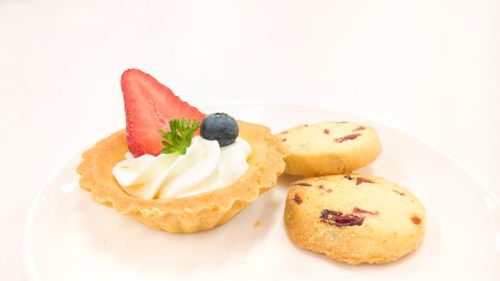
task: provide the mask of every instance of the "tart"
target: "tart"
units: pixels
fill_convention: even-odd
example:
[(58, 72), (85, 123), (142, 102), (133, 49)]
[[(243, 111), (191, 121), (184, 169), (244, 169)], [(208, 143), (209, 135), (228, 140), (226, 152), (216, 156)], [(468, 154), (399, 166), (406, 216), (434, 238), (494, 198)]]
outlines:
[[(126, 192), (113, 175), (113, 168), (124, 159), (127, 152), (136, 152), (148, 146), (137, 146), (137, 142), (131, 144), (130, 128), (119, 131), (100, 141), (82, 155), (83, 160), (76, 170), (80, 175), (80, 187), (90, 193), (95, 202), (115, 209), (118, 213), (129, 216), (155, 229), (176, 233), (182, 232), (189, 233), (206, 230), (225, 223), (265, 192), (275, 186), (278, 177), (284, 170), (285, 166), (281, 144), (268, 128), (262, 125), (238, 121), (239, 137), (245, 140), (250, 145), (252, 153), (247, 158), (248, 168), (241, 177), (227, 186), (220, 188), (185, 197), (160, 199), (144, 199), (132, 196)], [(127, 111), (127, 127), (131, 118)], [(124, 84), (122, 75), (122, 89)], [(144, 89), (143, 85), (137, 88)]]

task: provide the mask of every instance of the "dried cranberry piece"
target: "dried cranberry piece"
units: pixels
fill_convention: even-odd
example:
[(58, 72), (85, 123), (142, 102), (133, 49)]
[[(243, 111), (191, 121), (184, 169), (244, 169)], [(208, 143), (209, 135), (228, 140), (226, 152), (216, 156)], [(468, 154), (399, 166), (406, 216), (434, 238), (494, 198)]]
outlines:
[(362, 183), (374, 183), (374, 182), (366, 178), (361, 177), (357, 177), (356, 180), (356, 185), (358, 185)]
[(324, 134), (329, 135), (330, 134), (330, 130), (325, 128), (323, 131)]
[(354, 131), (360, 131), (365, 129), (365, 127), (361, 126), (359, 126), (359, 127), (353, 130)]
[(353, 210), (353, 213), (362, 214), (378, 215), (378, 212), (376, 211), (374, 212), (370, 211), (355, 207)]
[(349, 175), (346, 175), (343, 177), (349, 180), (352, 180), (353, 178), (353, 177)]
[(364, 217), (355, 215), (347, 214), (349, 215), (344, 215), (337, 217), (334, 219), (335, 225), (340, 226), (347, 226), (362, 225), (363, 221), (364, 221)]
[(365, 217), (356, 215), (350, 214), (343, 215), (342, 212), (335, 211), (327, 209), (323, 209), (321, 213), (320, 218), (321, 222), (330, 224), (331, 225), (335, 225), (339, 227), (347, 226), (362, 225), (363, 222)]
[(322, 210), (320, 218), (326, 220), (334, 216), (341, 216), (342, 214), (342, 212), (335, 211), (327, 209), (323, 209), (325, 210)]
[(334, 142), (341, 143), (349, 140), (353, 140), (362, 135), (358, 133), (357, 134), (353, 134), (347, 135), (343, 137), (334, 139), (336, 141)]
[(295, 203), (299, 205), (303, 203), (303, 201), (301, 197), (297, 194), (296, 193), (293, 199)]
[(419, 225), (421, 222), (421, 218), (420, 218), (417, 216), (412, 216), (411, 219), (414, 224)]

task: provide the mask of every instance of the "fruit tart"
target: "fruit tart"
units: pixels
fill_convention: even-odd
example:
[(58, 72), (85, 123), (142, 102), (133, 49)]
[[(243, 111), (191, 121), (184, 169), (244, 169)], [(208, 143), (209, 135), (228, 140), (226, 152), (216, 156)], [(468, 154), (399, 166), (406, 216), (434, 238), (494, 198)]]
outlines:
[(83, 159), (77, 170), (80, 175), (80, 186), (90, 193), (96, 202), (113, 208), (118, 212), (131, 217), (153, 228), (174, 233), (183, 232), (188, 233), (211, 229), (228, 221), (256, 199), (259, 195), (275, 186), (278, 177), (284, 170), (283, 151), (280, 143), (266, 126), (236, 120), (225, 113), (204, 114), (178, 97), (168, 88), (149, 75), (137, 69), (129, 69), (123, 73), (121, 80), (126, 116), (126, 129), (119, 131), (100, 141), (82, 155)]

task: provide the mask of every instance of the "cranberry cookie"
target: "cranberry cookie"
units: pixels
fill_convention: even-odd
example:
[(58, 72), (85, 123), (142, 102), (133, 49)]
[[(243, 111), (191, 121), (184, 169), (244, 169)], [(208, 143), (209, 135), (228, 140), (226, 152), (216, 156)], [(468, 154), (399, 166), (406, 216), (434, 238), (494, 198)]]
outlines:
[(301, 125), (287, 130), (278, 134), (277, 135), (282, 142), (286, 152), (285, 160), (286, 164), (285, 173), (294, 175), (309, 176), (316, 176), (348, 173), (356, 169), (367, 165), (374, 161), (381, 152), (381, 147), (378, 135), (372, 127), (356, 123), (344, 122), (323, 122), (310, 125)]
[(301, 247), (315, 252), (322, 253), (335, 260), (351, 264), (370, 263), (374, 264), (391, 262), (414, 251), (420, 244), (425, 233), (426, 217), (424, 208), (417, 198), (406, 189), (380, 177), (352, 174), (303, 179), (291, 184), (287, 197), (284, 217), (287, 232), (292, 241)]

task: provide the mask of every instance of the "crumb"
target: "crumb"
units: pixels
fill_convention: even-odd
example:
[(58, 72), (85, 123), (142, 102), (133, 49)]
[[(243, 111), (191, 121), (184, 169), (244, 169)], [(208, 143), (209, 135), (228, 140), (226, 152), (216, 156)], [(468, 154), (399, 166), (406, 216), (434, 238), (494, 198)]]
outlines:
[(260, 220), (256, 220), (254, 223), (254, 227), (256, 228), (260, 227), (261, 223), (261, 221)]

